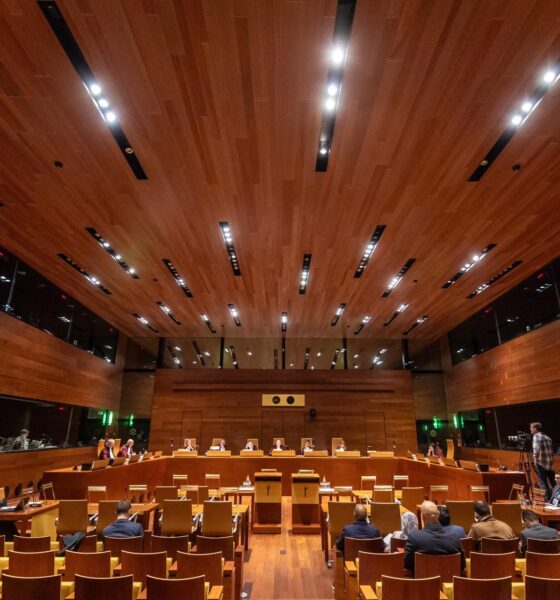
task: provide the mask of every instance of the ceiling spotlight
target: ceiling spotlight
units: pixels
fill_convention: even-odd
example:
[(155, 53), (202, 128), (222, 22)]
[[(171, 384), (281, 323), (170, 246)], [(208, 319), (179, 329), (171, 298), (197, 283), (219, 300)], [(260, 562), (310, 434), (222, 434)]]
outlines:
[(129, 268), (129, 272), (130, 274), (134, 274), (135, 273), (135, 269), (133, 268)]
[(522, 123), (522, 119), (523, 120), (521, 115), (520, 115), (517, 114), (512, 117), (511, 122), (514, 125), (519, 125)]
[(322, 353), (321, 352), (317, 352), (316, 356), (319, 357), (321, 357)]
[(107, 248), (111, 246), (110, 245), (109, 243), (105, 241), (105, 243), (104, 241), (102, 245), (104, 246), (103, 247)]
[(175, 350), (180, 352), (181, 351), (182, 351), (181, 347), (177, 346), (174, 347)]
[(108, 122), (115, 122), (117, 118), (115, 113), (111, 111), (108, 111), (105, 116)]
[(247, 351), (247, 355), (250, 356), (252, 356), (252, 352), (251, 351)]
[(327, 91), (328, 95), (330, 96), (334, 96), (336, 95), (338, 91), (338, 87), (336, 84), (332, 83), (328, 86)]
[(281, 322), (284, 324), (286, 324), (288, 320), (286, 314), (283, 314), (281, 318)]
[(320, 154), (324, 156), (325, 155), (326, 155), (328, 151), (326, 147), (324, 146), (322, 146), (319, 151)]
[(548, 83), (552, 83), (555, 79), (556, 78), (556, 74), (554, 71), (550, 70), (548, 71), (547, 71), (543, 77), (544, 82)]
[(108, 108), (109, 106), (109, 102), (104, 98), (102, 98), (98, 100), (98, 103), (101, 108)]
[(521, 109), (522, 107), (523, 112), (528, 113), (530, 112), (533, 106), (533, 105), (531, 102), (527, 101), (523, 103)]
[(332, 98), (328, 98), (325, 103), (325, 108), (330, 111), (334, 110), (336, 106), (336, 101)]
[(89, 88), (92, 95), (97, 96), (102, 93), (102, 89), (100, 85), (96, 83), (94, 83), (90, 85), (90, 88)]
[[(333, 48), (331, 55), (331, 59), (333, 64), (338, 66), (342, 64), (343, 63), (345, 58), (345, 53), (346, 55), (344, 48), (338, 46), (338, 47)], [(547, 81), (546, 78), (545, 81)]]

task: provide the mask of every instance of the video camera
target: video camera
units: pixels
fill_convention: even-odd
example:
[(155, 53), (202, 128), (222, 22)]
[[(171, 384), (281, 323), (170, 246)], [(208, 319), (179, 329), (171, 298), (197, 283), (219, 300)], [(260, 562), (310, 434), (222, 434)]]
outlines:
[(519, 451), (532, 452), (532, 438), (531, 434), (521, 431), (517, 431), (516, 435), (508, 436), (508, 441), (514, 443)]

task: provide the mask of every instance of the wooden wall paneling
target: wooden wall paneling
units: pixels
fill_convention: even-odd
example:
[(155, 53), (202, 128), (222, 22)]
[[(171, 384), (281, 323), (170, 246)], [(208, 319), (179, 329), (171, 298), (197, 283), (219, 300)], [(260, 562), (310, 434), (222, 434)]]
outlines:
[(366, 428), (366, 434), (367, 446), (374, 450), (387, 450), (386, 427), (384, 412), (379, 412), (367, 411), (365, 422)]
[(150, 418), (152, 410), (152, 404), (155, 372), (123, 372), (122, 389), (119, 413), (125, 416), (130, 414), (134, 414), (135, 418)]
[(184, 440), (187, 438), (195, 438), (201, 450), (204, 447), (201, 445), (202, 423), (202, 411), (184, 411), (182, 414), (182, 420), (181, 435), (179, 440), (175, 445), (175, 447), (179, 448), (183, 447)]
[(284, 419), (283, 412), (278, 409), (265, 409), (263, 408), (261, 412), (261, 442), (262, 448), (265, 452), (273, 446), (273, 437), (284, 437)]
[(416, 417), (417, 420), (422, 420), (431, 419), (434, 417), (445, 419), (447, 418), (447, 409), (444, 378), (443, 374), (416, 373), (412, 372), (412, 384)]
[(294, 449), (299, 453), (301, 438), (305, 436), (305, 410), (296, 409), (289, 409), (284, 411), (283, 412), (283, 423), (284, 435), (287, 446)]

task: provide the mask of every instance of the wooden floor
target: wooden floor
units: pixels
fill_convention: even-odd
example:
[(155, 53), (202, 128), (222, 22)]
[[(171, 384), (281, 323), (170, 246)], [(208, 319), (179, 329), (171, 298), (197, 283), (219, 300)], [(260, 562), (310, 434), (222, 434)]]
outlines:
[(283, 497), (283, 518), (282, 533), (274, 535), (251, 535), (251, 549), (249, 558), (244, 567), (245, 592), (250, 600), (265, 600), (280, 599), (284, 600), (311, 599), (332, 600), (334, 593), (331, 588), (333, 572), (325, 564), (319, 535), (291, 534), (291, 498)]

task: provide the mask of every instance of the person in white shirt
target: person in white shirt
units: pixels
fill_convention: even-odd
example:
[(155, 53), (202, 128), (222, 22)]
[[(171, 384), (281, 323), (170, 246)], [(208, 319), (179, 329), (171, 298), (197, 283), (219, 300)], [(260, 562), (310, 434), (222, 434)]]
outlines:
[(245, 450), (253, 451), (257, 449), (252, 441), (248, 441), (245, 447)]
[(195, 445), (194, 446), (191, 439), (187, 439), (186, 442), (184, 449), (191, 452), (196, 450), (197, 449)]
[(282, 440), (277, 438), (277, 439), (274, 440), (273, 450), (285, 450), (285, 446), (282, 444)]
[(310, 440), (306, 440), (304, 444), (303, 452), (304, 454), (310, 452), (311, 452), (315, 449), (314, 448), (312, 445)]
[(29, 449), (30, 440), (29, 439), (29, 432), (27, 429), (23, 429), (20, 431), (20, 435), (16, 438), (13, 445), (13, 449), (20, 449), (25, 450)]
[(346, 445), (344, 440), (342, 439), (341, 439), (337, 448), (335, 449), (338, 451), (346, 451)]

